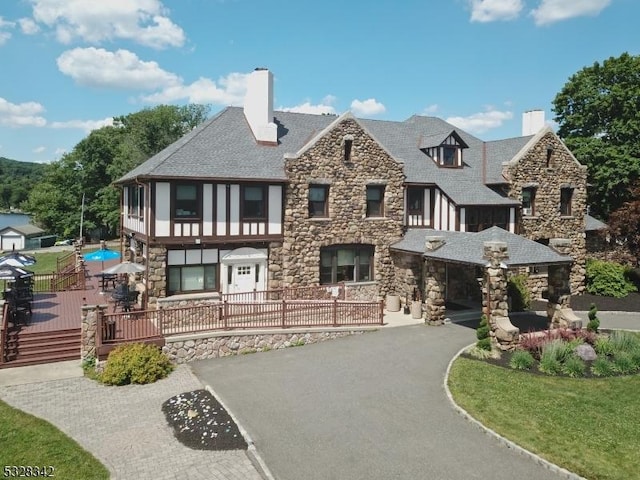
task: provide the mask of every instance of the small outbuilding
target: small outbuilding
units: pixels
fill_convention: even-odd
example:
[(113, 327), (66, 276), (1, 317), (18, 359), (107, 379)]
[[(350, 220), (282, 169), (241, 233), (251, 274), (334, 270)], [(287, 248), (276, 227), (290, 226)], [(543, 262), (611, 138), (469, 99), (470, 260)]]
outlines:
[(28, 241), (37, 237), (41, 237), (45, 232), (44, 230), (31, 224), (16, 226), (9, 226), (0, 230), (0, 250), (4, 251), (21, 250), (27, 248)]

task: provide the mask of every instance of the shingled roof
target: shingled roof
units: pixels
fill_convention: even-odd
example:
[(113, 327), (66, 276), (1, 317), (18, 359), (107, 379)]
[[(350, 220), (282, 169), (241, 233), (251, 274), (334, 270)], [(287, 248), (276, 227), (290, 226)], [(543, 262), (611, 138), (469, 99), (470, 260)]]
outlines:
[[(172, 178), (221, 180), (225, 179), (287, 181), (284, 169), (284, 158), (300, 151), (321, 132), (339, 117), (332, 115), (316, 115), (276, 111), (274, 115), (278, 130), (278, 146), (268, 146), (257, 143), (247, 122), (242, 107), (228, 107), (168, 147), (122, 177), (116, 182), (120, 184), (147, 178), (168, 179)], [(457, 205), (518, 205), (517, 201), (505, 197), (484, 184), (505, 183), (501, 175), (502, 163), (511, 159), (532, 137), (524, 137), (486, 143), (439, 118), (414, 116), (402, 122), (356, 119), (366, 131), (370, 133), (393, 158), (403, 163), (407, 183), (438, 185)], [(419, 147), (427, 137), (434, 141), (443, 139), (455, 132), (466, 146), (463, 156), (464, 168), (441, 168)]]
[[(501, 241), (507, 244), (509, 258), (503, 262), (509, 267), (532, 265), (543, 265), (572, 263), (573, 259), (569, 256), (563, 255), (544, 245), (504, 230), (498, 227), (493, 227), (479, 232), (457, 232), (428, 229), (409, 229), (404, 238), (389, 247), (393, 250), (419, 254), (426, 257), (444, 261), (482, 266), (486, 264), (487, 260), (483, 258), (485, 242), (494, 241)], [(426, 250), (425, 246), (427, 237), (442, 237), (444, 243), (441, 247), (431, 251)]]

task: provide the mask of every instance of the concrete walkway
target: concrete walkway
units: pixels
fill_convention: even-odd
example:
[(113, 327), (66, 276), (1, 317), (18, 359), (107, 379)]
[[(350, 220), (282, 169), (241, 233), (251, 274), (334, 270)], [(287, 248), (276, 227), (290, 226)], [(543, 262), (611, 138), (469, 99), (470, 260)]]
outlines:
[[(328, 479), (373, 480), (430, 478), (444, 480), (528, 478), (542, 480), (566, 477), (505, 446), (459, 415), (448, 401), (443, 385), (447, 363), (463, 347), (475, 341), (475, 330), (453, 323), (440, 327), (414, 326), (391, 328), (303, 347), (242, 356), (201, 361), (190, 364), (195, 374), (206, 383), (211, 384), (219, 397), (248, 431), (257, 449), (273, 475), (279, 480), (324, 480)], [(602, 314), (603, 326), (639, 327), (640, 321), (637, 315), (612, 315), (612, 322), (608, 322), (609, 314)]]
[[(186, 366), (180, 366), (167, 378), (150, 385), (136, 385), (117, 387), (108, 387), (82, 377), (77, 361), (33, 367), (23, 367), (0, 370), (0, 398), (11, 405), (50, 422), (74, 439), (108, 468), (112, 479), (130, 480), (135, 479), (178, 479), (257, 480), (261, 478), (244, 451), (197, 451), (184, 446), (176, 440), (161, 410), (162, 403), (177, 394), (204, 387)], [(50, 464), (55, 465), (55, 459), (50, 459)]]

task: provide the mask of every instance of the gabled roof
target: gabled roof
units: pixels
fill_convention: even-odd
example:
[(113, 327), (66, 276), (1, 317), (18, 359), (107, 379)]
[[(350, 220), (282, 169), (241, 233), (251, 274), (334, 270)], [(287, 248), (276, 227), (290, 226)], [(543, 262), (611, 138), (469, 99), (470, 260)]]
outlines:
[[(508, 266), (543, 265), (572, 263), (573, 259), (569, 256), (561, 255), (549, 247), (497, 227), (493, 227), (479, 232), (456, 232), (427, 229), (409, 229), (402, 240), (391, 245), (390, 249), (419, 254), (423, 256), (447, 262), (460, 263), (482, 266), (486, 265), (487, 259), (483, 258), (485, 242), (494, 241), (501, 241), (507, 244), (509, 258), (503, 262)], [(431, 251), (425, 249), (426, 238), (433, 236), (442, 237), (445, 243), (438, 249)]]
[(422, 149), (440, 146), (445, 140), (451, 136), (453, 136), (462, 148), (468, 148), (468, 146), (460, 136), (455, 130), (452, 130), (448, 132), (442, 132), (434, 134), (428, 135), (423, 136), (420, 140), (419, 144), (419, 148)]
[(588, 214), (585, 214), (585, 231), (590, 231), (603, 230), (608, 228), (607, 224), (595, 218)]
[(18, 226), (8, 226), (0, 230), (0, 235), (8, 231), (14, 231), (23, 235), (26, 237), (30, 236), (39, 235), (45, 233), (45, 230), (38, 227), (30, 224)]
[[(341, 116), (304, 114), (278, 111), (274, 112), (274, 120), (278, 127), (278, 144), (274, 146), (261, 145), (256, 142), (241, 107), (228, 107), (174, 143), (119, 179), (116, 183), (127, 183), (137, 178), (178, 179), (207, 179), (211, 180), (232, 179), (263, 181), (288, 181), (284, 170), (285, 158), (295, 157), (309, 148), (338, 122), (352, 117), (395, 161), (402, 162), (407, 184), (436, 185), (458, 205), (516, 205), (520, 203), (499, 194), (486, 185), (506, 183), (501, 173), (503, 163), (512, 160), (526, 150), (534, 137), (522, 137), (497, 141), (485, 142), (436, 117), (413, 116), (402, 122), (358, 119), (348, 112)], [(440, 168), (420, 148), (428, 143), (440, 143), (453, 134), (465, 148), (463, 156), (463, 168), (451, 169)]]

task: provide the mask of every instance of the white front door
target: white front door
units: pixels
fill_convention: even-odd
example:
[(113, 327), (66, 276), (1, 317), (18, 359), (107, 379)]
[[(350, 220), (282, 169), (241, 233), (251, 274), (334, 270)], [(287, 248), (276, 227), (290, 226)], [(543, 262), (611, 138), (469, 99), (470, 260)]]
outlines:
[(232, 282), (230, 290), (230, 293), (240, 293), (251, 292), (255, 290), (257, 286), (256, 277), (256, 264), (236, 264), (231, 267), (233, 268), (232, 275)]

